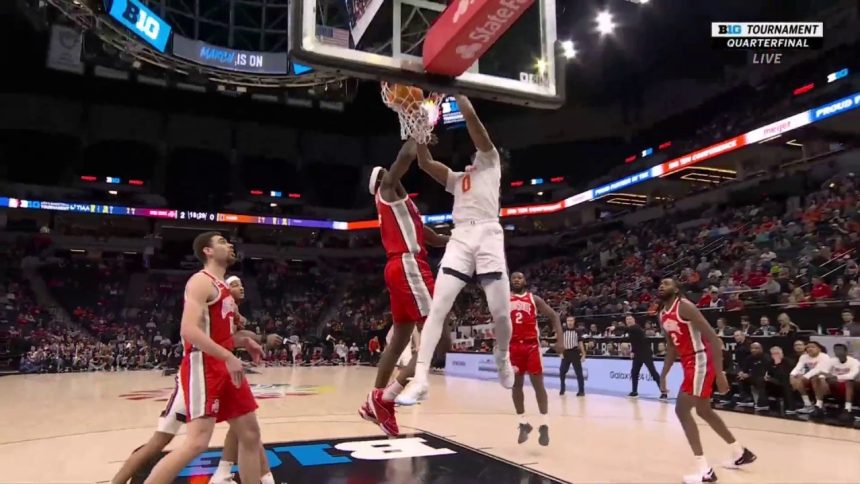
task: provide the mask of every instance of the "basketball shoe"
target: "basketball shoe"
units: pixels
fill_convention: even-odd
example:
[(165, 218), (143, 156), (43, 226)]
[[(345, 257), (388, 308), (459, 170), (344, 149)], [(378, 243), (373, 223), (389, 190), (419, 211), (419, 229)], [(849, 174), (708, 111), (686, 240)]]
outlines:
[(498, 378), (500, 383), (504, 388), (509, 389), (513, 388), (514, 383), (515, 373), (510, 360), (509, 354), (506, 352), (502, 358), (499, 353), (494, 350), (494, 354), (498, 371)]
[(425, 398), (429, 390), (429, 385), (424, 379), (412, 378), (402, 392), (395, 398), (395, 402), (399, 405), (404, 406), (411, 406), (416, 404)]
[(717, 481), (717, 477), (712, 468), (709, 468), (707, 471), (699, 473), (687, 475), (683, 476), (683, 484), (689, 484), (708, 483)]
[(374, 389), (368, 396), (367, 403), (376, 419), (377, 424), (385, 434), (391, 437), (395, 437), (399, 436), (399, 428), (396, 420), (395, 411), (395, 401), (387, 401), (383, 399), (384, 389)]

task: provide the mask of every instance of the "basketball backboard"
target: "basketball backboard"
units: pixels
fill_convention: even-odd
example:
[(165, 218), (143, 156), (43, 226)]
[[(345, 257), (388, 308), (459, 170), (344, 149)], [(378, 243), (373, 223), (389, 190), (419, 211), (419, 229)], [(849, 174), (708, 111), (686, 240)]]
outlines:
[[(555, 0), (500, 0), (500, 10), (508, 3), (523, 5), (520, 15), (465, 72), (456, 77), (426, 73), (423, 60), (424, 42), (431, 27), (449, 5), (445, 0), (293, 0), (290, 13), (290, 54), (293, 60), (320, 70), (328, 70), (358, 78), (394, 81), (448, 94), (462, 94), (500, 102), (543, 108), (559, 108), (564, 102), (564, 60), (557, 45)], [(349, 31), (349, 42), (334, 43), (330, 41), (332, 28)], [(451, 9), (466, 10), (474, 3), (487, 0), (453, 0)], [(345, 5), (346, 15), (331, 15), (330, 8), (341, 8)], [(472, 47), (466, 44), (457, 49)]]

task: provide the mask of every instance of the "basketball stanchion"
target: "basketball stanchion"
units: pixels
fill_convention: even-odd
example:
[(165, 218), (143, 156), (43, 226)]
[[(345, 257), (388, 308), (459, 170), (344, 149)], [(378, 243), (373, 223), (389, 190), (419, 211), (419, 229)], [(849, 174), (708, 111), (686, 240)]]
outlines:
[(434, 128), (440, 117), (439, 106), (445, 95), (437, 93), (430, 93), (426, 95), (420, 88), (398, 84), (391, 84), (387, 82), (381, 82), (381, 93), (383, 101), (387, 106), (398, 114), (401, 126), (401, 138), (405, 140), (411, 137), (421, 144), (429, 143)]

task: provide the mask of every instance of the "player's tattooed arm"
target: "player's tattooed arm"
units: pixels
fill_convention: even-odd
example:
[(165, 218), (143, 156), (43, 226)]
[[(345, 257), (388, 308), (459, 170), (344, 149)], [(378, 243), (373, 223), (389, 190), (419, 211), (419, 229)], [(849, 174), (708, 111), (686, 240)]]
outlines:
[(554, 310), (541, 298), (539, 296), (533, 295), (536, 307), (538, 312), (548, 317), (551, 325), (556, 335), (556, 340), (554, 344), (554, 348), (557, 354), (561, 355), (564, 349), (563, 344), (563, 332), (558, 313)]
[(449, 174), (451, 171), (446, 165), (433, 159), (433, 157), (426, 145), (418, 145), (417, 150), (417, 154), (419, 167), (436, 181), (442, 185), (447, 187)]
[(478, 116), (471, 102), (466, 96), (459, 95), (455, 97), (459, 108), (465, 120), (468, 132), (477, 150), (483, 152), (487, 152), (491, 151), (495, 148), (485, 127)]
[(397, 187), (401, 179), (408, 171), (416, 157), (416, 142), (412, 139), (408, 139), (402, 146), (394, 162), (384, 176), (381, 182), (382, 187), (391, 189)]
[(425, 239), (428, 245), (434, 247), (441, 248), (446, 246), (450, 238), (448, 235), (439, 234), (432, 229), (426, 226), (424, 226), (423, 230)]
[(205, 312), (209, 310), (207, 303), (213, 291), (213, 285), (207, 277), (201, 273), (197, 273), (190, 278), (186, 286), (184, 310), (182, 314), (180, 331), (183, 339), (207, 354), (220, 360), (225, 361), (235, 357), (231, 352), (214, 341), (202, 330)]

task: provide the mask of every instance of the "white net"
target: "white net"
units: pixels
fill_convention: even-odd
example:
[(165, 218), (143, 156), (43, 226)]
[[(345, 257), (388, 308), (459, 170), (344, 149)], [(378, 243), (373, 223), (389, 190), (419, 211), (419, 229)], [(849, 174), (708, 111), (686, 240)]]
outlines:
[(421, 89), (413, 87), (382, 82), (381, 87), (381, 93), (383, 101), (387, 106), (398, 114), (401, 126), (401, 138), (405, 140), (411, 138), (421, 144), (428, 144), (431, 139), (432, 132), (439, 118), (439, 106), (444, 96), (436, 93), (425, 95)]

